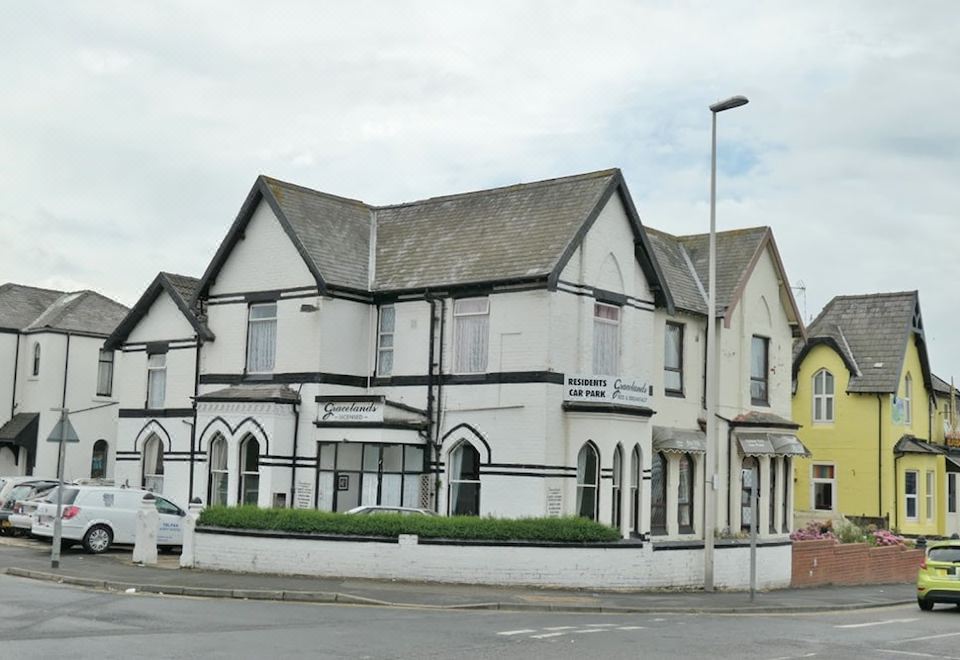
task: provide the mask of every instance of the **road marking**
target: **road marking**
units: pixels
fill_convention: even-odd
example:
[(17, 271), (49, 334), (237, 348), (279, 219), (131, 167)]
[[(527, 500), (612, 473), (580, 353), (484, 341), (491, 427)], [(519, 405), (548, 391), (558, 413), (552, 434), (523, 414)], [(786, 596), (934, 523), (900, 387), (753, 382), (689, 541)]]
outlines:
[(551, 631), (559, 631), (572, 630), (576, 627), (572, 626), (560, 626), (556, 627), (545, 627), (544, 630)]
[(897, 619), (864, 623), (854, 624), (836, 625), (833, 627), (840, 629), (851, 629), (869, 627), (898, 623), (908, 623), (917, 621), (919, 619), (913, 618), (906, 619)]
[(795, 660), (798, 658), (804, 658), (813, 657), (817, 655), (816, 653), (808, 653), (803, 655), (797, 656), (783, 656), (776, 658), (770, 660)]
[(555, 637), (564, 635), (566, 633), (560, 632), (555, 632), (553, 633), (549, 633), (531, 636), (532, 639), (543, 639)]
[(591, 628), (589, 629), (581, 629), (572, 631), (572, 634), (587, 634), (592, 633), (605, 632), (605, 629), (595, 628)]
[(497, 635), (504, 636), (511, 636), (515, 635), (532, 633), (537, 631), (533, 629), (519, 629), (521, 630), (506, 631), (498, 632)]
[(618, 627), (617, 630), (625, 631), (629, 631), (647, 629), (643, 626), (624, 626), (622, 627)]
[(943, 660), (957, 660), (957, 656), (950, 656), (936, 655), (924, 653), (882, 649), (878, 649), (879, 652), (916, 657), (936, 658)]
[(937, 639), (960, 636), (960, 631), (955, 633), (950, 633), (935, 635), (925, 636), (899, 640), (895, 640), (891, 643), (904, 643), (918, 641), (923, 641)]
[(587, 627), (604, 628), (618, 627), (617, 626), (617, 624), (603, 623), (595, 624), (597, 623), (593, 624), (587, 624)]

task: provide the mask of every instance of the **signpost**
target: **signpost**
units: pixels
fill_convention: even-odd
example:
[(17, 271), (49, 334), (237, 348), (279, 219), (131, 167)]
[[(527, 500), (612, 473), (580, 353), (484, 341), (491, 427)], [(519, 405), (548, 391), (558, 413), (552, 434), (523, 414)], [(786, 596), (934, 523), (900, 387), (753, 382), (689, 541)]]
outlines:
[(60, 418), (48, 437), (47, 442), (58, 442), (58, 471), (57, 478), (58, 482), (56, 506), (54, 524), (54, 533), (51, 552), (51, 568), (59, 568), (62, 536), (62, 522), (63, 480), (65, 456), (65, 446), (67, 442), (79, 443), (79, 438), (69, 419), (69, 408), (64, 408), (52, 409), (61, 412)]

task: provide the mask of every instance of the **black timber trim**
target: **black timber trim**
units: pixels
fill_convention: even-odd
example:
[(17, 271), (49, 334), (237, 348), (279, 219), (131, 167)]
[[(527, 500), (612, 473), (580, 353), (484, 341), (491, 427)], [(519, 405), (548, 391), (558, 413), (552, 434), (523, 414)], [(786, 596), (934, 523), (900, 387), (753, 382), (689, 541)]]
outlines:
[(369, 379), (364, 376), (318, 372), (287, 372), (283, 373), (249, 375), (243, 374), (201, 374), (199, 380), (201, 384), (222, 384), (227, 385), (276, 383), (281, 384), (306, 383), (321, 383), (365, 388)]
[(359, 394), (357, 395), (316, 395), (314, 399), (315, 402), (343, 402), (348, 401), (373, 403), (378, 402), (382, 403), (385, 402), (385, 397), (381, 395), (367, 395)]
[[(692, 539), (690, 540), (680, 540), (672, 541), (668, 540), (656, 541), (652, 541), (653, 551), (695, 550), (700, 550), (704, 548), (704, 540)], [(743, 548), (749, 548), (750, 544), (748, 540), (721, 540), (719, 539), (715, 541), (715, 549), (720, 550), (724, 549)], [(757, 547), (777, 547), (792, 546), (794, 541), (781, 539), (757, 539)]]
[(307, 252), (304, 246), (280, 208), (263, 175), (259, 175), (256, 180), (233, 223), (203, 275), (194, 300), (200, 299), (207, 295), (211, 286), (237, 243), (244, 238), (245, 230), (261, 201), (265, 201), (271, 209), (308, 269), (315, 278), (321, 295), (326, 291), (327, 286), (317, 266)]
[(755, 421), (743, 421), (729, 420), (728, 425), (732, 428), (768, 428), (781, 429), (798, 430), (802, 426), (799, 424), (791, 421), (786, 423)]
[(792, 374), (792, 378), (796, 379), (803, 361), (809, 352), (814, 348), (821, 345), (828, 347), (838, 354), (852, 377), (858, 376), (859, 372), (855, 364), (851, 361), (851, 357), (846, 352), (833, 337), (825, 336), (816, 336), (808, 338), (793, 361)]
[[(250, 299), (247, 297), (265, 292), (261, 290), (250, 290), (248, 291), (242, 291), (207, 295), (206, 300), (210, 302), (231, 298), (241, 298)], [(307, 286), (293, 287), (271, 290), (282, 296), (285, 294), (304, 293), (312, 293), (317, 296), (318, 289), (314, 284)]]
[[(309, 383), (331, 384), (364, 388), (370, 386), (425, 386), (429, 384), (429, 377), (425, 375), (397, 376), (372, 378), (364, 376), (323, 372), (286, 372), (282, 373), (248, 375), (240, 374), (200, 374), (200, 384), (220, 384), (227, 385), (276, 383), (280, 384)], [(443, 374), (442, 381), (444, 385), (499, 384), (531, 384), (536, 383), (563, 384), (564, 377), (562, 373), (550, 371), (519, 371), (517, 372), (492, 372), (477, 374)], [(356, 396), (344, 395), (347, 399), (358, 400)], [(415, 412), (424, 413), (415, 408)], [(394, 405), (391, 401), (386, 405)]]
[(314, 421), (313, 424), (318, 428), (344, 428), (367, 429), (372, 428), (398, 430), (418, 431), (427, 427), (427, 422), (330, 422)]
[(657, 413), (652, 409), (647, 407), (638, 407), (615, 404), (579, 402), (568, 401), (562, 403), (562, 410), (569, 412), (582, 412), (626, 415), (644, 417), (648, 418)]
[(115, 350), (123, 344), (131, 332), (147, 313), (162, 291), (167, 293), (201, 340), (211, 341), (215, 339), (215, 335), (206, 326), (200, 322), (191, 309), (192, 301), (188, 301), (183, 298), (169, 280), (164, 272), (160, 272), (148, 286), (137, 302), (105, 342), (105, 348), (109, 350)]
[[(485, 470), (482, 465), (479, 473), (483, 476), (499, 476), (522, 477), (547, 478), (576, 478), (577, 474), (563, 473), (546, 473), (524, 472), (516, 472), (496, 470)], [(602, 478), (610, 478), (608, 475)]]
[(177, 408), (155, 409), (122, 409), (118, 411), (119, 418), (175, 418), (192, 417), (194, 413), (193, 408)]
[(519, 469), (542, 470), (558, 470), (574, 472), (578, 471), (576, 467), (547, 465), (543, 464), (525, 464), (503, 463), (489, 463), (488, 466), (495, 468), (512, 468)]

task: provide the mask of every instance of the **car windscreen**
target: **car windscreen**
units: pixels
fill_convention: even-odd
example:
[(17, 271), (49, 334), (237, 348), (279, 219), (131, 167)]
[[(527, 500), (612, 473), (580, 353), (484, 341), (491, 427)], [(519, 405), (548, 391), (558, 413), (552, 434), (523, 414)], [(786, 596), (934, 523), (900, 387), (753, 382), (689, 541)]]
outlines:
[(7, 500), (11, 503), (16, 500), (21, 499), (27, 496), (31, 493), (33, 486), (27, 485), (19, 485), (10, 490)]
[(960, 547), (934, 547), (929, 550), (928, 557), (931, 561), (944, 562), (960, 563)]

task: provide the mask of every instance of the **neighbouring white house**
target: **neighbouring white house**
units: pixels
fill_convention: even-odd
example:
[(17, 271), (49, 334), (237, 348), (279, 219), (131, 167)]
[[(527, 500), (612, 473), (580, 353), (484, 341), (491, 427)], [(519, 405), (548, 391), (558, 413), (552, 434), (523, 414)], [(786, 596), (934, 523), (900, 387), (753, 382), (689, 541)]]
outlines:
[(0, 475), (33, 475), (55, 478), (58, 467), (58, 444), (46, 441), (57, 424), (60, 414), (56, 409), (65, 407), (71, 410), (70, 420), (79, 441), (68, 443), (65, 451), (64, 476), (67, 480), (111, 477), (117, 429), (117, 407), (114, 400), (114, 351), (104, 349), (104, 341), (129, 311), (126, 307), (93, 291), (65, 292), (8, 283), (0, 285)]
[[(250, 504), (344, 511), (362, 504), (421, 506), (449, 514), (509, 516), (583, 515), (620, 528), (625, 537), (684, 541), (703, 536), (702, 350), (706, 322), (704, 237), (673, 237), (644, 229), (619, 170), (604, 171), (389, 206), (374, 206), (260, 176), (200, 281), (161, 273), (106, 344), (123, 351), (116, 478), (184, 501), (194, 496), (212, 504)], [(725, 233), (720, 252), (722, 417), (720, 502), (724, 527), (740, 528), (741, 468), (758, 461), (761, 486), (776, 504), (761, 518), (764, 534), (785, 531), (791, 502), (789, 456), (800, 451), (790, 419), (791, 339), (803, 331), (771, 233), (762, 229)]]

